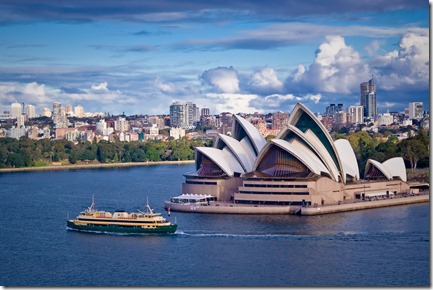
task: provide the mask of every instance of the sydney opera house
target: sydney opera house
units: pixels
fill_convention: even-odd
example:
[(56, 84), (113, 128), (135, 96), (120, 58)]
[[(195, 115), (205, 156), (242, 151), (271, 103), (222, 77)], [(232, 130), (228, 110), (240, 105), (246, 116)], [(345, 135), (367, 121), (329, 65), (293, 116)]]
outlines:
[(228, 203), (258, 206), (321, 206), (359, 200), (375, 195), (390, 196), (409, 189), (404, 162), (401, 157), (393, 158), (382, 163), (369, 159), (362, 177), (359, 171), (355, 153), (348, 140), (342, 139), (333, 141), (327, 130), (311, 111), (299, 102), (291, 113), (287, 124), (274, 139), (267, 142), (253, 125), (238, 115), (233, 116), (231, 135), (219, 134), (213, 147), (196, 147), (195, 171), (184, 174), (185, 180), (182, 186), (182, 194), (191, 196), (198, 195), (212, 197), (211, 200)]

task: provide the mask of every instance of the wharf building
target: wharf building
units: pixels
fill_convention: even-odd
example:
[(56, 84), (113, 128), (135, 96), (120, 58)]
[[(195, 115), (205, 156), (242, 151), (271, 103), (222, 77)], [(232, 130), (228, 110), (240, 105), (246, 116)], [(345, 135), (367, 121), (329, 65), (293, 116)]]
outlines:
[(409, 189), (404, 162), (401, 157), (393, 158), (382, 163), (369, 159), (364, 171), (364, 179), (361, 179), (355, 154), (348, 140), (342, 139), (334, 141), (322, 123), (303, 104), (299, 103), (294, 107), (286, 125), (275, 138), (267, 142), (253, 125), (238, 115), (232, 115), (231, 135), (219, 134), (213, 147), (196, 147), (195, 171), (184, 174), (185, 180), (182, 185), (182, 194), (201, 194), (211, 196), (218, 201), (255, 206), (298, 206), (302, 205), (311, 206), (336, 204), (340, 202), (362, 200), (372, 194), (376, 195), (380, 193), (384, 196), (390, 196)]

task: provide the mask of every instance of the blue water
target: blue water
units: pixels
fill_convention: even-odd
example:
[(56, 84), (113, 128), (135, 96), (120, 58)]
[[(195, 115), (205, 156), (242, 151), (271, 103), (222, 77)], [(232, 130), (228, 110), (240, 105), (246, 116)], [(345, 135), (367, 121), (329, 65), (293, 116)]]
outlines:
[(194, 165), (159, 165), (144, 167), (37, 172), (0, 173), (0, 285), (11, 286), (382, 286), (430, 286), (430, 206), (426, 203), (312, 217), (291, 216), (235, 215), (220, 215), (172, 212), (169, 219), (178, 223), (178, 232), (170, 235), (126, 235), (83, 233), (65, 229), (67, 214), (72, 218), (89, 205), (94, 194), (97, 209), (113, 211), (119, 209), (134, 211), (138, 208), (144, 209), (147, 197), (155, 210), (168, 216), (163, 207), (164, 200), (180, 193), (183, 173), (193, 170)]

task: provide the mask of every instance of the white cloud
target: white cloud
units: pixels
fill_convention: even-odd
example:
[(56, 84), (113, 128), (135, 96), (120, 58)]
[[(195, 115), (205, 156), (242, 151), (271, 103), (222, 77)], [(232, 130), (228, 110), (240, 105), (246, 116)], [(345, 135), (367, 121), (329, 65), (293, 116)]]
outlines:
[(307, 70), (303, 65), (299, 65), (292, 78), (289, 78), (286, 83), (286, 86), (289, 90), (297, 87), (299, 91), (304, 93), (310, 91), (315, 92), (341, 93), (346, 94), (357, 90), (362, 77), (369, 74), (368, 66), (362, 64), (360, 54), (350, 46), (346, 45), (344, 38), (335, 34), (334, 36), (326, 36), (324, 41), (316, 52), (316, 57), (314, 61)]
[(96, 93), (103, 93), (108, 91), (108, 84), (107, 82), (103, 82), (97, 85), (92, 85), (91, 87), (91, 91), (95, 92)]
[(249, 84), (253, 90), (263, 91), (267, 91), (280, 92), (282, 89), (282, 83), (278, 78), (276, 73), (274, 69), (269, 67), (266, 67), (258, 71), (253, 74)]
[(383, 89), (390, 90), (394, 90), (401, 89), (405, 90), (409, 88), (424, 88), (428, 91), (429, 79), (429, 38), (428, 29), (418, 29), (409, 31), (402, 36), (399, 45), (400, 50), (395, 50), (388, 53), (375, 59), (373, 64), (376, 68), (378, 78)]
[(219, 113), (224, 112), (240, 113), (240, 112), (244, 113), (248, 113), (261, 112), (262, 110), (256, 108), (251, 105), (251, 101), (255, 100), (259, 96), (252, 94), (247, 94), (225, 93), (207, 93), (205, 98), (211, 99), (210, 106), (212, 110)]
[(204, 71), (201, 78), (204, 82), (217, 89), (222, 93), (235, 93), (239, 92), (239, 85), (238, 72), (232, 67), (220, 67)]

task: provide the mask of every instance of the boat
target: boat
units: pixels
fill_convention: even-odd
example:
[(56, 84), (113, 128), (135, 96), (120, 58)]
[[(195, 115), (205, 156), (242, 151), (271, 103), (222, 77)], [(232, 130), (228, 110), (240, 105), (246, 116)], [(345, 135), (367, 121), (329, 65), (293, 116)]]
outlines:
[(101, 232), (124, 233), (138, 234), (147, 233), (163, 234), (168, 233), (174, 233), (177, 228), (177, 224), (166, 220), (160, 213), (155, 213), (147, 202), (145, 212), (141, 211), (129, 213), (123, 210), (118, 210), (113, 213), (105, 211), (96, 210), (94, 207), (94, 200), (92, 197), (92, 203), (86, 210), (82, 212), (74, 219), (67, 219), (67, 227), (71, 229), (82, 231)]

